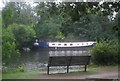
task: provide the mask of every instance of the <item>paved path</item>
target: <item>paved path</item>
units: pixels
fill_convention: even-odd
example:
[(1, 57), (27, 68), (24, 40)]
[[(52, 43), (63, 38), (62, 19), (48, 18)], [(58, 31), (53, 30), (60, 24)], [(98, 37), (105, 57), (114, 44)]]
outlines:
[[(42, 76), (37, 76), (32, 78), (41, 79), (88, 79), (92, 78), (95, 79), (93, 78), (107, 79), (118, 79), (118, 67), (114, 67), (112, 68), (108, 68), (110, 69), (104, 68), (100, 68), (89, 70), (88, 68), (88, 70), (92, 72), (97, 72), (94, 74), (82, 74), (84, 75), (80, 74), (70, 75), (64, 75), (66, 74), (62, 75), (63, 74), (58, 75), (58, 73), (65, 73), (66, 71), (66, 70), (52, 71), (50, 71), (51, 74), (50, 75), (46, 75), (46, 72), (41, 73), (44, 75)], [(71, 72), (74, 71), (78, 71), (76, 70), (71, 70)], [(83, 72), (83, 69), (82, 70)]]

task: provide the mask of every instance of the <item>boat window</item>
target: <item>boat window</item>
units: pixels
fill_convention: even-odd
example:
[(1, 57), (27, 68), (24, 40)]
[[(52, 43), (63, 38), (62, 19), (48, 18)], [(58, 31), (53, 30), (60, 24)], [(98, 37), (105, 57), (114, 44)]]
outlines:
[(60, 45), (62, 44), (57, 44)]
[(78, 43), (77, 45), (79, 45)]
[(74, 44), (69, 44), (72, 45)]
[(63, 44), (66, 46), (68, 44)]
[(83, 42), (82, 45), (84, 45)]
[(51, 44), (54, 45), (56, 44)]

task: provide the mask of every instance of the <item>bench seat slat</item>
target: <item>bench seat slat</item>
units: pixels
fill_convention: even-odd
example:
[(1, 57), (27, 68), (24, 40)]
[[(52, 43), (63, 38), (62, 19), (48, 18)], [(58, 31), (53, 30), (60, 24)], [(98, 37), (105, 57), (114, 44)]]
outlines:
[(89, 64), (90, 56), (79, 56), (81, 57), (77, 56), (79, 57), (72, 57), (72, 59), (70, 65), (88, 65)]
[(67, 66), (69, 63), (70, 57), (51, 57), (48, 59), (52, 61), (49, 61), (48, 65), (51, 66)]

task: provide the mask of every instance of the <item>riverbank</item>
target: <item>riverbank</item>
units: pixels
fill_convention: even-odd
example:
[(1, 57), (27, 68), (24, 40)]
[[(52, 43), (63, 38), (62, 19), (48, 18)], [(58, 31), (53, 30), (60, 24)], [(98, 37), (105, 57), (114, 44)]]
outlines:
[(94, 78), (109, 79), (117, 79), (118, 77), (118, 68), (117, 64), (116, 66), (92, 66), (94, 65), (90, 66), (92, 65), (88, 66), (88, 68), (87, 72), (84, 72), (84, 68), (82, 68), (79, 70), (70, 70), (70, 72), (68, 73), (64, 73), (66, 72), (66, 68), (65, 70), (61, 70), (57, 71), (58, 70), (53, 70), (49, 71), (52, 73), (49, 75), (48, 74), (47, 76), (46, 71), (40, 71), (24, 72), (8, 73), (6, 73), (2, 74), (2, 78), (5, 79), (85, 79)]

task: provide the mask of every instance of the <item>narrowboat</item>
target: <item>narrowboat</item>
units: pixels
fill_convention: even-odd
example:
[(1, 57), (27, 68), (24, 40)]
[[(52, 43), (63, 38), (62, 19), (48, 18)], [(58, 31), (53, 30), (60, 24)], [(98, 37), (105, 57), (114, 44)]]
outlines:
[(34, 43), (34, 46), (40, 47), (51, 48), (57, 49), (60, 48), (79, 48), (90, 47), (94, 45), (95, 45), (96, 42), (90, 41), (86, 42), (38, 42)]

